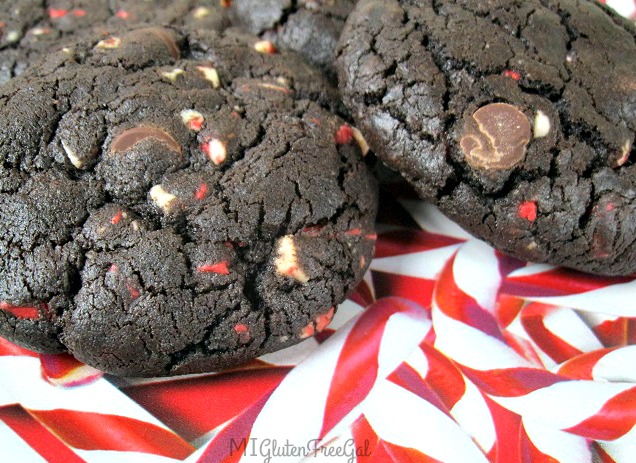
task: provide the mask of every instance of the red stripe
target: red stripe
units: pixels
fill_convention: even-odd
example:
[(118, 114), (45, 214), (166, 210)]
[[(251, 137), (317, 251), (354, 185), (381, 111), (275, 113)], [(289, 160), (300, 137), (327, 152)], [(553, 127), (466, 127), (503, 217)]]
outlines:
[(19, 356), (38, 357), (38, 354), (12, 343), (4, 338), (0, 337), (0, 356)]
[(435, 286), (435, 281), (420, 278), (377, 271), (373, 270), (372, 275), (373, 283), (377, 299), (394, 296), (406, 298), (420, 305), (425, 308), (430, 308), (432, 305), (432, 299)]
[(207, 433), (240, 414), (271, 393), (282, 381), (291, 369), (287, 367), (272, 367), (262, 369), (244, 370), (216, 375), (191, 378), (182, 380), (172, 380), (124, 388), (123, 392), (188, 441), (192, 441)]
[(521, 424), (521, 420), (520, 416), (499, 405), (487, 396), (483, 396), (490, 411), (495, 429), (496, 437), (495, 452), (494, 450), (495, 457), (494, 461), (497, 463), (507, 463), (518, 462), (520, 453), (518, 435)]
[(183, 459), (189, 456), (195, 449), (185, 441), (170, 431), (142, 421), (122, 416), (59, 409), (42, 411), (30, 411), (31, 415), (54, 433), (69, 446), (77, 449), (86, 450), (126, 451), (152, 454), (177, 459)]
[(241, 459), (244, 453), (257, 453), (258, 447), (258, 442), (250, 443), (250, 437), (251, 429), (256, 419), (272, 393), (270, 392), (252, 405), (233, 420), (217, 434), (198, 459), (196, 463), (236, 463)]
[(627, 319), (623, 318), (616, 318), (618, 319), (604, 321), (592, 328), (595, 334), (604, 345), (609, 347), (616, 346), (623, 346), (628, 345), (628, 333), (629, 323)]
[(435, 290), (434, 297), (438, 307), (445, 315), (479, 330), (498, 340), (505, 343), (505, 339), (503, 337), (498, 324), (494, 317), (480, 306), (475, 299), (463, 292), (457, 285), (454, 278), (453, 267), (455, 260), (455, 255), (445, 265), (439, 277)]
[(504, 294), (500, 294), (497, 298), (495, 311), (499, 325), (502, 327), (508, 327), (516, 318), (526, 302), (521, 298)]
[(53, 384), (58, 386), (71, 387), (86, 384), (103, 376), (103, 373), (78, 361), (74, 357), (69, 354), (40, 354), (42, 376), (48, 381)]
[(436, 394), (437, 391), (432, 390), (423, 378), (410, 365), (403, 363), (387, 377), (387, 380), (405, 389), (421, 398), (434, 406), (447, 415), (449, 415), (450, 410), (440, 399)]
[(464, 377), (454, 364), (445, 356), (428, 344), (422, 343), (420, 346), (428, 361), (429, 367), (425, 380), (435, 392), (449, 411), (459, 402), (466, 392), (466, 385)]
[(545, 297), (562, 296), (580, 294), (600, 289), (608, 286), (627, 283), (633, 281), (635, 277), (605, 277), (592, 275), (561, 268), (548, 270), (548, 271), (530, 275), (522, 276), (513, 276), (504, 280), (501, 291), (505, 293), (525, 297)]
[(378, 357), (380, 345), (385, 326), (389, 318), (396, 313), (424, 311), (419, 307), (407, 300), (396, 298), (388, 298), (378, 301), (361, 315), (349, 333), (340, 353), (328, 395), (320, 438), (324, 437), (336, 424), (367, 396), (376, 379), (378, 370)]
[(465, 241), (458, 239), (442, 235), (434, 234), (423, 230), (415, 229), (399, 229), (380, 233), (376, 245), (375, 258), (399, 256), (412, 253), (428, 251), (455, 245)]
[[(20, 406), (10, 406), (12, 407), (0, 408), (0, 420), (4, 421), (14, 432), (49, 463), (86, 463), (83, 459), (78, 456), (41, 424), (39, 423)], [(8, 450), (6, 449), (0, 449), (0, 454)]]
[(379, 438), (364, 415), (362, 415), (352, 424), (351, 429), (352, 435), (354, 442), (355, 448), (361, 450), (357, 456), (356, 463), (375, 463), (373, 456), (378, 446)]
[(357, 457), (355, 461), (358, 463), (443, 463), (440, 461), (432, 458), (414, 449), (402, 447), (383, 441), (374, 430), (364, 415), (363, 415), (354, 422), (351, 429)]
[(593, 369), (599, 360), (609, 353), (619, 348), (608, 348), (606, 349), (601, 349), (587, 353), (581, 355), (573, 358), (562, 365), (558, 370), (558, 374), (572, 379), (587, 380), (593, 380)]
[(561, 363), (584, 353), (557, 336), (545, 326), (544, 322), (545, 318), (553, 312), (560, 309), (559, 307), (537, 303), (529, 303), (523, 310), (521, 316), (521, 323), (527, 333), (542, 351), (552, 358), (557, 363)]
[(596, 440), (615, 440), (629, 432), (636, 424), (636, 386), (618, 394), (606, 402), (599, 411), (589, 418), (576, 425), (565, 430), (584, 437)]
[(546, 454), (542, 453), (534, 444), (529, 437), (523, 428), (521, 426), (520, 439), (520, 447), (521, 457), (520, 459), (521, 463), (560, 463), (559, 461)]
[(567, 380), (559, 376), (544, 370), (525, 368), (495, 369), (484, 371), (475, 370), (461, 365), (461, 371), (479, 388), (485, 393), (493, 396), (504, 397), (516, 397), (525, 395), (536, 390), (550, 386), (557, 383), (567, 381)]

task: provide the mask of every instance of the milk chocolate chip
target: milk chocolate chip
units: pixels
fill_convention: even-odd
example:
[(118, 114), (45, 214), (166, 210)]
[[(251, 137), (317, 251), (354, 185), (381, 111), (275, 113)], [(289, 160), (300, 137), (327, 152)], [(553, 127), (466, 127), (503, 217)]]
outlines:
[(182, 150), (180, 145), (174, 138), (164, 131), (157, 128), (146, 126), (140, 126), (126, 130), (114, 139), (110, 149), (110, 153), (114, 153), (123, 152), (128, 150), (138, 143), (144, 140), (149, 139), (163, 143), (171, 150), (181, 154)]
[(532, 127), (524, 113), (514, 106), (504, 103), (493, 103), (480, 108), (467, 120), (460, 141), (460, 145), (467, 161), (471, 166), (477, 169), (510, 169), (525, 159), (526, 147), (532, 136)]

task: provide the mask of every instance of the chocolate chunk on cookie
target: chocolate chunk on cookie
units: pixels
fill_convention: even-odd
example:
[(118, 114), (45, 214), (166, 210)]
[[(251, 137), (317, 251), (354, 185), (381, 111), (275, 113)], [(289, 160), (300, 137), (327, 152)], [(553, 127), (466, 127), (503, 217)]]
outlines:
[(636, 142), (636, 31), (633, 25), (595, 1), (492, 1), (361, 0), (351, 15), (339, 43), (337, 65), (345, 104), (378, 157), (400, 173), (414, 186), (422, 198), (433, 202), (465, 228), (504, 251), (525, 260), (549, 263), (601, 274), (630, 274), (636, 271)]
[(355, 5), (355, 1), (351, 0), (233, 0), (227, 9), (233, 24), (261, 37), (277, 47), (296, 51), (309, 62), (324, 70), (331, 77), (335, 79), (335, 71), (333, 65), (335, 48), (347, 17)]
[(201, 0), (155, 0), (151, 2), (136, 0), (114, 0), (110, 1), (96, 0), (20, 0), (0, 2), (0, 83), (22, 73), (29, 66), (52, 48), (62, 49), (67, 42), (76, 41), (74, 35), (81, 34), (87, 40), (96, 35), (108, 36), (114, 28), (131, 27), (137, 24), (143, 24), (164, 26), (168, 25), (220, 31), (228, 27), (229, 23), (225, 8), (220, 3)]
[(322, 329), (331, 318), (335, 308), (360, 281), (372, 257), (377, 196), (374, 180), (365, 166), (358, 142), (336, 136), (346, 124), (326, 109), (336, 103), (329, 95), (338, 95), (321, 74), (294, 54), (261, 52), (254, 46), (260, 39), (231, 32), (189, 31), (151, 26), (69, 45), (3, 85), (0, 94), (0, 334), (14, 342), (42, 352), (70, 352), (85, 363), (115, 374), (141, 376), (192, 373), (228, 367), (293, 344)]

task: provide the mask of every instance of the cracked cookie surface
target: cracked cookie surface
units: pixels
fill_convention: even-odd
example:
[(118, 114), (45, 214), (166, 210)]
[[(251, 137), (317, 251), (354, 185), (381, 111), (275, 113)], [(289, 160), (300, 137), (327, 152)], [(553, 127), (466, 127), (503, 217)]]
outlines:
[(145, 23), (165, 26), (168, 25), (220, 31), (228, 27), (229, 23), (225, 8), (217, 1), (207, 0), (153, 0), (152, 2), (137, 0), (1, 0), (0, 4), (0, 83), (24, 72), (29, 65), (35, 62), (52, 47), (62, 47), (67, 42), (75, 41), (74, 34), (84, 34), (88, 40), (97, 33), (107, 36), (112, 29)]
[(595, 2), (585, 0), (479, 1), (411, 0), (361, 0), (349, 18), (338, 48), (337, 65), (343, 98), (372, 149), (388, 165), (401, 173), (416, 189), (422, 198), (435, 202), (448, 215), (471, 232), (509, 254), (527, 260), (565, 266), (599, 274), (622, 275), (636, 273), (636, 31), (633, 25)]
[(0, 92), (0, 336), (42, 352), (69, 352), (90, 365), (118, 375), (149, 376), (199, 372), (231, 366), (298, 342), (324, 327), (338, 305), (361, 279), (371, 259), (375, 240), (373, 224), (377, 203), (376, 187), (355, 141), (336, 137), (345, 123), (326, 109), (337, 104), (337, 94), (324, 77), (293, 54), (258, 52), (253, 45), (259, 40), (233, 31), (223, 33), (144, 27), (73, 45), (52, 54), (24, 74), (5, 83)]
[(331, 78), (335, 80), (335, 70), (333, 66), (335, 48), (347, 17), (355, 5), (355, 0), (232, 0), (227, 12), (233, 24), (274, 43), (277, 47), (296, 51), (309, 62), (325, 71)]

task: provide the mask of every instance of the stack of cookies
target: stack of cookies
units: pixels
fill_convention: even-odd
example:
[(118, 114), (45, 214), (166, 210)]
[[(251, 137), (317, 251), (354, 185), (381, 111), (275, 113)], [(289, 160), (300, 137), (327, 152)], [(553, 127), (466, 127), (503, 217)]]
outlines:
[(512, 256), (611, 276), (636, 272), (636, 31), (634, 26), (591, 0), (482, 1), (314, 0), (176, 0), (20, 0), (0, 4), (0, 336), (42, 353), (68, 352), (92, 366), (114, 374), (133, 376), (175, 375), (226, 368), (294, 344), (325, 328), (337, 307), (361, 280), (373, 256), (378, 187), (366, 164), (374, 156), (401, 174), (424, 200), (431, 201), (468, 230)]

